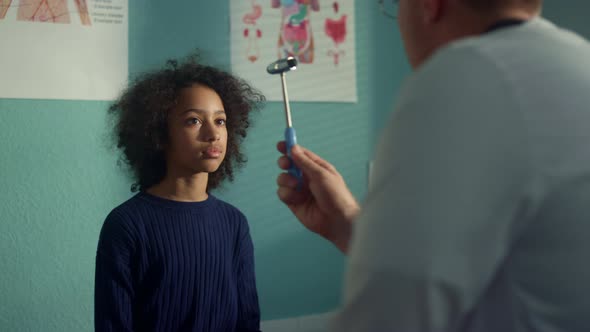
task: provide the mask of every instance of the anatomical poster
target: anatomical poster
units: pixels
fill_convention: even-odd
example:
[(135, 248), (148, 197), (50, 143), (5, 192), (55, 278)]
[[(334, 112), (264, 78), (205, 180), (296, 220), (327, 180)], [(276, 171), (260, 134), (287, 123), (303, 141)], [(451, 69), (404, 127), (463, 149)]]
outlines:
[(106, 100), (114, 99), (127, 82), (128, 72), (128, 0), (0, 0), (0, 98)]
[(231, 44), (231, 57), (232, 71), (248, 81), (265, 94), (269, 101), (282, 101), (281, 76), (267, 74), (266, 67), (281, 58), (293, 57), (298, 61), (297, 69), (285, 73), (287, 82), (289, 99), (293, 101), (332, 102), (357, 102), (355, 47), (354, 0), (230, 0)]

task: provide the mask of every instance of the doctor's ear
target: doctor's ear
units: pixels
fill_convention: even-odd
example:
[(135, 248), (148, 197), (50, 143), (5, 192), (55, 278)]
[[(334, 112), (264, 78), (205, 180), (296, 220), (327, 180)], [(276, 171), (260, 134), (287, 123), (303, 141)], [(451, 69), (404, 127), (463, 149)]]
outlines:
[(420, 6), (421, 11), (424, 22), (428, 23), (432, 23), (438, 21), (441, 17), (444, 12), (444, 10), (448, 4), (448, 0), (409, 0), (412, 1), (418, 1)]

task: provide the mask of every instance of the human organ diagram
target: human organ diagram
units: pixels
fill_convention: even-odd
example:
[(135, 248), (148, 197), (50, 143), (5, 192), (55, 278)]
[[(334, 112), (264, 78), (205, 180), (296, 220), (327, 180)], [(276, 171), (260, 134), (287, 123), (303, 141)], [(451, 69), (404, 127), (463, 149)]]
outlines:
[(300, 63), (313, 63), (314, 57), (314, 40), (311, 25), (311, 11), (320, 11), (319, 0), (271, 0), (271, 4), (272, 8), (279, 8), (281, 11), (281, 22), (278, 43), (278, 58), (290, 56), (296, 57)]
[[(258, 89), (263, 92), (269, 101), (283, 101), (282, 91), (277, 84), (276, 77), (267, 74), (265, 67), (280, 58), (291, 56), (297, 60), (299, 70), (291, 77), (293, 89), (298, 89), (294, 101), (358, 102), (356, 73), (355, 16), (356, 0), (229, 0), (230, 27), (231, 67), (233, 72), (247, 80), (256, 83)], [(314, 87), (308, 88), (311, 83)]]
[(262, 6), (257, 3), (256, 4), (256, 0), (251, 0), (251, 11), (244, 14), (242, 18), (242, 22), (246, 25), (243, 32), (244, 36), (248, 40), (245, 53), (248, 60), (253, 63), (257, 61), (260, 57), (260, 50), (258, 41), (262, 36), (262, 29), (256, 24), (262, 15)]
[[(70, 11), (68, 7), (67, 0), (22, 0), (18, 1), (8, 0), (0, 0), (0, 19), (4, 19), (8, 11), (11, 7), (17, 7), (17, 21), (24, 21), (58, 23), (71, 23)], [(74, 0), (75, 5), (81, 21), (82, 25), (91, 26), (91, 21), (86, 0)]]
[[(347, 33), (347, 15), (343, 15), (334, 19), (330, 18), (326, 18), (324, 26), (324, 31), (327, 36), (333, 41), (334, 47), (327, 51), (327, 55), (332, 57), (335, 66), (338, 66), (340, 59), (340, 57), (345, 55), (345, 51), (339, 47), (345, 40)], [(332, 6), (335, 14), (338, 15), (339, 11), (339, 6), (338, 2), (334, 2)]]
[(0, 0), (0, 19), (4, 19), (9, 8), (12, 0)]

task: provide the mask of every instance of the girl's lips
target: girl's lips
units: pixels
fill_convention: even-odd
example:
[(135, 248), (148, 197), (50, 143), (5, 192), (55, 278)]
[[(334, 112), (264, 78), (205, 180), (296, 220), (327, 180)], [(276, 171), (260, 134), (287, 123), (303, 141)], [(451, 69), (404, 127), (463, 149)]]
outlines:
[(220, 149), (212, 147), (208, 148), (207, 148), (204, 153), (206, 157), (211, 158), (218, 158), (221, 156), (221, 152), (222, 153)]

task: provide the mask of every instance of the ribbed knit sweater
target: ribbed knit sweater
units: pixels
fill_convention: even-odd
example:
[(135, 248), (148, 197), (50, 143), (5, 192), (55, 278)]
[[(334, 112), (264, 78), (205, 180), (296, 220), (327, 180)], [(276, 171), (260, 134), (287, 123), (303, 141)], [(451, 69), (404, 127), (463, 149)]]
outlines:
[(112, 211), (107, 217), (101, 230), (96, 257), (95, 288), (95, 327), (97, 331), (259, 331), (260, 317), (254, 270), (253, 247), (246, 218), (237, 208), (210, 195), (207, 200), (200, 202), (181, 202), (163, 199), (143, 192), (136, 195)]

